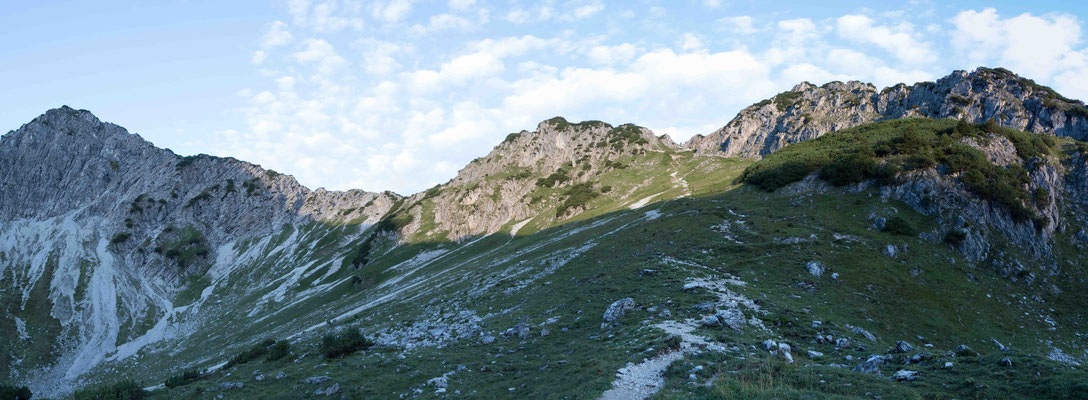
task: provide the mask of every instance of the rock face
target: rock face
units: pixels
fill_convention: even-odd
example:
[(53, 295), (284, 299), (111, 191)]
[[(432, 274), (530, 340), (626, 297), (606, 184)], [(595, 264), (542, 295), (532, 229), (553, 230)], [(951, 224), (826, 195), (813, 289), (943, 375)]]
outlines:
[(724, 127), (706, 136), (698, 135), (684, 144), (700, 153), (758, 158), (775, 151), (790, 143), (816, 138), (828, 132), (883, 120), (915, 117), (954, 118), (980, 123), (993, 118), (1000, 125), (1026, 131), (1066, 136), (1082, 140), (1088, 138), (1088, 111), (1083, 102), (1067, 99), (1046, 87), (1002, 69), (979, 68), (972, 72), (957, 71), (934, 82), (924, 82), (909, 86), (902, 84), (880, 90), (870, 84), (855, 81), (829, 83), (819, 87), (803, 82), (788, 91), (744, 109)]
[(404, 219), (412, 221), (400, 229), (401, 234), (410, 236), (422, 232), (425, 227), (433, 225), (431, 232), (443, 232), (444, 239), (457, 240), (476, 235), (494, 233), (510, 223), (535, 218), (554, 220), (567, 218), (581, 210), (576, 207), (553, 217), (540, 211), (555, 204), (548, 198), (530, 198), (530, 193), (545, 183), (540, 180), (546, 178), (548, 187), (567, 188), (579, 184), (589, 185), (592, 190), (601, 190), (592, 179), (604, 171), (626, 168), (618, 159), (626, 156), (678, 146), (666, 137), (657, 137), (650, 130), (630, 124), (615, 126), (599, 121), (571, 123), (559, 116), (540, 123), (534, 132), (512, 133), (486, 156), (472, 161), (451, 181), (405, 199), (403, 207), (397, 210)]
[[(39, 380), (44, 390), (74, 378), (114, 351), (117, 357), (130, 355), (143, 346), (170, 335), (165, 327), (175, 311), (171, 300), (185, 285), (187, 276), (202, 275), (217, 262), (217, 253), (240, 238), (268, 236), (288, 225), (319, 224), (348, 219), (376, 223), (400, 197), (389, 193), (310, 191), (290, 177), (236, 159), (205, 156), (181, 157), (154, 145), (116, 125), (102, 122), (88, 111), (63, 107), (49, 111), (0, 139), (0, 271), (6, 278), (0, 297), (17, 302), (38, 301), (52, 305), (49, 315), (24, 316), (23, 320), (48, 333), (34, 339), (54, 343), (47, 356), (4, 351), (0, 359), (0, 374), (7, 376), (10, 364), (19, 357), (44, 361), (44, 365), (22, 364), (25, 369), (53, 364)], [(148, 331), (126, 327), (141, 321), (163, 322)], [(43, 282), (50, 290), (34, 292), (30, 289)], [(0, 338), (0, 347), (8, 348), (5, 338)]]

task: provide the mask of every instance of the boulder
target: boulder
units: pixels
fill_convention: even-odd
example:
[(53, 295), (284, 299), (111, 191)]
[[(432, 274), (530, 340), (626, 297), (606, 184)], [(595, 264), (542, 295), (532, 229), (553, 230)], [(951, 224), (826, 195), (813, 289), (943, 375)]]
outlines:
[(906, 341), (897, 341), (893, 350), (893, 352), (898, 353), (905, 353), (913, 351), (914, 347)]
[(868, 359), (852, 368), (853, 371), (877, 375), (880, 376), (879, 366), (885, 364), (887, 360), (887, 357), (879, 355), (871, 355)]
[(912, 381), (918, 378), (920, 374), (918, 371), (906, 370), (899, 370), (891, 377), (898, 381)]
[(326, 376), (315, 376), (300, 380), (300, 383), (305, 384), (318, 384), (326, 382), (333, 378)]
[(806, 264), (806, 268), (808, 272), (813, 276), (818, 278), (821, 277), (824, 272), (826, 272), (826, 268), (821, 262), (817, 261), (811, 261)]
[(602, 318), (605, 323), (613, 323), (622, 317), (627, 311), (632, 309), (635, 307), (635, 303), (632, 298), (628, 297), (616, 301), (609, 305), (605, 311)]

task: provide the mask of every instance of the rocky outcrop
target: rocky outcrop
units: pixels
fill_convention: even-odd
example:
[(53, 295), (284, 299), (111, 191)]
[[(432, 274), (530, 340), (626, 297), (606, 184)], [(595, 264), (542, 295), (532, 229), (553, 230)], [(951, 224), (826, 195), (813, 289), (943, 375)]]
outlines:
[(630, 124), (615, 126), (599, 121), (571, 123), (559, 116), (540, 123), (534, 132), (523, 131), (511, 134), (486, 156), (473, 160), (449, 182), (411, 196), (399, 212), (412, 222), (400, 229), (404, 235), (433, 234), (444, 240), (460, 240), (469, 236), (493, 233), (510, 224), (532, 218), (555, 220), (570, 216), (580, 210), (572, 209), (566, 214), (553, 217), (541, 211), (556, 205), (557, 198), (533, 198), (530, 194), (542, 187), (561, 189), (583, 183), (598, 191), (604, 186), (594, 180), (604, 171), (627, 168), (619, 159), (632, 155), (678, 148), (668, 137), (656, 137), (650, 130)]
[(828, 83), (818, 87), (805, 82), (788, 91), (748, 107), (722, 128), (706, 136), (698, 135), (684, 144), (699, 153), (758, 158), (775, 151), (790, 143), (816, 138), (828, 132), (877, 121), (914, 117), (955, 118), (980, 123), (992, 118), (1000, 125), (1030, 132), (1045, 133), (1085, 140), (1088, 136), (1088, 111), (1083, 102), (1065, 98), (1051, 89), (1003, 69), (979, 68), (972, 72), (957, 71), (934, 82), (923, 82), (910, 86), (901, 84), (879, 90), (873, 85), (856, 81)]

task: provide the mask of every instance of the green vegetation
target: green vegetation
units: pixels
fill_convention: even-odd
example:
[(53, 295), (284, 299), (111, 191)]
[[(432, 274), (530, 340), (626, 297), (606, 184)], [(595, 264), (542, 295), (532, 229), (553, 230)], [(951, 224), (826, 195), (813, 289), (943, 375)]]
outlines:
[(176, 169), (179, 170), (183, 169), (193, 164), (197, 159), (201, 157), (201, 155), (195, 155), (191, 156), (180, 157), (176, 165)]
[(192, 225), (188, 225), (175, 233), (173, 228), (168, 227), (165, 233), (174, 238), (170, 239), (160, 239), (159, 245), (155, 247), (154, 252), (176, 261), (181, 268), (184, 269), (195, 262), (199, 258), (206, 257), (210, 251), (207, 245), (207, 242), (203, 234)]
[(800, 98), (802, 94), (801, 92), (791, 91), (788, 91), (777, 94), (773, 99), (774, 103), (776, 107), (781, 113), (791, 106), (797, 103)]
[(361, 350), (366, 350), (375, 344), (367, 339), (358, 328), (350, 328), (339, 332), (324, 335), (319, 346), (319, 352), (327, 358), (339, 358)]
[(229, 369), (235, 366), (247, 363), (249, 362), (268, 355), (271, 347), (275, 346), (277, 342), (272, 339), (266, 339), (261, 342), (231, 358), (223, 367), (223, 369)]
[(595, 190), (592, 183), (587, 182), (583, 182), (571, 186), (565, 189), (561, 194), (565, 197), (564, 201), (560, 203), (556, 211), (556, 218), (561, 217), (570, 209), (575, 209), (583, 207), (596, 197), (600, 196), (600, 192)]
[(197, 381), (201, 379), (203, 372), (197, 369), (191, 369), (167, 378), (164, 384), (168, 388), (174, 388), (184, 386)]
[(189, 200), (184, 208), (188, 208), (193, 206), (199, 202), (205, 200), (211, 199), (211, 195), (207, 189), (205, 189), (200, 193)]
[(146, 398), (148, 394), (140, 385), (131, 380), (124, 380), (113, 384), (78, 390), (73, 395), (75, 400), (138, 400)]
[(910, 221), (898, 215), (888, 218), (882, 231), (895, 234), (909, 236), (914, 236), (918, 235), (918, 231)]
[(271, 169), (269, 169), (265, 171), (265, 175), (270, 179), (274, 179), (281, 175), (281, 173)]
[(775, 190), (817, 172), (821, 178), (835, 185), (847, 185), (872, 179), (883, 185), (892, 184), (901, 172), (944, 165), (974, 194), (1008, 210), (1014, 219), (1020, 222), (1037, 219), (1036, 213), (1028, 204), (1031, 197), (1028, 187), (1027, 171), (1020, 165), (1001, 167), (990, 162), (982, 151), (964, 143), (965, 139), (983, 141), (992, 136), (1004, 137), (1014, 145), (1018, 155), (1026, 160), (1046, 157), (1055, 149), (1056, 141), (1050, 136), (1023, 132), (997, 126), (993, 119), (979, 126), (953, 120), (907, 119), (870, 124), (831, 133), (816, 139), (787, 146), (748, 168), (741, 176), (742, 181), (770, 191)]
[(523, 133), (512, 133), (508, 135), (507, 135), (505, 139), (503, 140), (503, 144), (507, 143), (511, 143), (517, 140), (522, 134)]
[(127, 241), (131, 238), (131, 234), (128, 232), (120, 232), (115, 234), (111, 240), (110, 239), (110, 244), (113, 245), (119, 244)]
[(613, 150), (621, 150), (626, 145), (644, 145), (649, 142), (643, 137), (641, 128), (633, 124), (623, 124), (610, 130), (608, 136), (608, 142), (611, 146)]
[(32, 397), (32, 393), (26, 386), (18, 387), (5, 384), (0, 384), (0, 399), (7, 400), (30, 400)]
[(258, 179), (256, 178), (252, 178), (242, 183), (242, 185), (245, 190), (247, 197), (257, 194), (261, 191), (262, 187)]
[(558, 170), (552, 173), (545, 178), (541, 178), (536, 181), (536, 186), (541, 187), (554, 187), (562, 184), (570, 180), (571, 180), (570, 172), (574, 165), (570, 162), (567, 162), (559, 167)]
[(268, 348), (268, 354), (267, 361), (276, 361), (282, 359), (287, 356), (291, 353), (291, 347), (289, 342), (281, 340), (276, 342), (272, 346)]

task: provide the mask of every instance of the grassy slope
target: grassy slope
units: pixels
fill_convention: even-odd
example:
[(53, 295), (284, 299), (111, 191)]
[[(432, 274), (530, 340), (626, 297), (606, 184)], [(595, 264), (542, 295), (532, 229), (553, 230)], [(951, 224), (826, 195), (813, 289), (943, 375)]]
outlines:
[[(225, 298), (254, 280), (269, 279), (259, 273), (285, 263), (303, 264), (316, 259), (314, 276), (291, 290), (301, 291), (328, 283), (329, 290), (294, 304), (279, 304), (283, 310), (255, 323), (246, 314), (266, 288), (232, 300), (239, 309), (184, 343), (169, 345), (181, 350), (167, 358), (151, 352), (139, 364), (117, 365), (148, 383), (161, 380), (184, 367), (209, 367), (229, 357), (210, 355), (200, 342), (230, 343), (226, 354), (233, 354), (266, 337), (285, 338), (370, 301), (374, 307), (332, 322), (340, 326), (358, 325), (368, 334), (425, 330), (439, 325), (458, 326), (457, 314), (466, 310), (480, 317), (480, 330), (499, 339), (486, 346), (472, 336), (433, 347), (424, 334), (408, 342), (424, 344), (413, 349), (384, 345), (342, 359), (328, 360), (314, 354), (322, 327), (294, 338), (293, 356), (276, 362), (256, 361), (213, 374), (182, 388), (154, 391), (154, 398), (202, 398), (220, 382), (245, 382), (245, 388), (220, 392), (227, 398), (291, 398), (329, 385), (299, 385), (299, 378), (330, 375), (348, 398), (440, 397), (426, 381), (449, 372), (449, 390), (467, 397), (592, 398), (608, 388), (618, 367), (653, 355), (642, 350), (660, 347), (665, 333), (640, 322), (656, 318), (649, 311), (633, 311), (615, 329), (601, 330), (601, 313), (614, 300), (631, 296), (642, 306), (668, 308), (675, 319), (698, 318), (694, 305), (711, 299), (708, 293), (681, 291), (686, 277), (731, 274), (749, 283), (732, 289), (757, 301), (770, 313), (761, 317), (772, 331), (736, 333), (702, 327), (698, 333), (742, 349), (723, 353), (705, 352), (672, 365), (661, 398), (707, 397), (848, 398), (871, 394), (892, 398), (1033, 398), (1044, 388), (1063, 391), (1086, 379), (1084, 373), (1043, 359), (1052, 344), (1082, 357), (1084, 341), (1073, 333), (1085, 331), (1084, 264), (1063, 269), (1062, 295), (1046, 296), (1046, 304), (1030, 300), (1035, 291), (1000, 278), (996, 272), (969, 264), (945, 244), (872, 230), (867, 215), (895, 208), (920, 230), (932, 229), (935, 222), (896, 203), (883, 202), (873, 192), (785, 195), (731, 185), (749, 161), (681, 156), (675, 159), (652, 153), (643, 159), (628, 162), (667, 165), (683, 177), (694, 196), (669, 201), (685, 192), (666, 173), (640, 177), (633, 169), (619, 170), (601, 178), (602, 183), (647, 182), (623, 198), (603, 196), (591, 203), (592, 211), (554, 226), (534, 226), (535, 234), (514, 238), (502, 233), (464, 243), (378, 244), (366, 272), (378, 278), (366, 287), (353, 287), (347, 279), (356, 272), (321, 265), (352, 249), (367, 235), (340, 227), (298, 227), (299, 242), (324, 242), (326, 246), (286, 255), (266, 251), (288, 237), (275, 238), (259, 250), (252, 270), (240, 271), (213, 292)], [(930, 359), (915, 367), (923, 377), (911, 383), (899, 383), (845, 370), (803, 365), (885, 353), (896, 340), (933, 344)], [(771, 336), (791, 343), (800, 362), (790, 366), (748, 348)], [(866, 347), (837, 350), (812, 340), (818, 332), (849, 338)], [(964, 343), (981, 352), (982, 356), (955, 359), (956, 368), (943, 369), (947, 351)], [(804, 263), (818, 259), (841, 276), (836, 280), (808, 276)], [(520, 322), (532, 324), (529, 339), (505, 338), (498, 334)], [(636, 210), (625, 210), (628, 203), (662, 191), (661, 202)], [(1067, 237), (1061, 238), (1059, 258), (1080, 261)], [(911, 250), (894, 259), (881, 254), (883, 246), (905, 244)], [(446, 250), (428, 263), (404, 263), (423, 251)], [(695, 365), (707, 365), (698, 385), (688, 384), (687, 371)], [(710, 227), (731, 220), (737, 244)], [(872, 343), (844, 328), (848, 324), (865, 328), (878, 338)], [(825, 359), (809, 360), (803, 354), (808, 348), (826, 353)], [(816, 241), (787, 244), (778, 239), (814, 236)], [(548, 336), (540, 336), (541, 323), (557, 317)], [(1015, 349), (1008, 354), (995, 350), (994, 338)], [(1011, 356), (1015, 368), (1001, 368), (996, 361)], [(250, 376), (259, 368), (269, 379), (254, 381)], [(1057, 321), (1057, 330), (1049, 330), (1044, 315)], [(662, 271), (657, 276), (638, 273), (646, 268)], [(661, 212), (661, 218), (647, 218), (649, 209)], [(1050, 392), (1049, 397), (1072, 396), (1071, 392)], [(835, 240), (834, 234), (851, 235), (857, 239)], [(895, 372), (897, 365), (886, 365), (885, 376)], [(823, 321), (822, 329), (812, 329), (812, 320)], [(289, 379), (271, 378), (283, 370)]]

